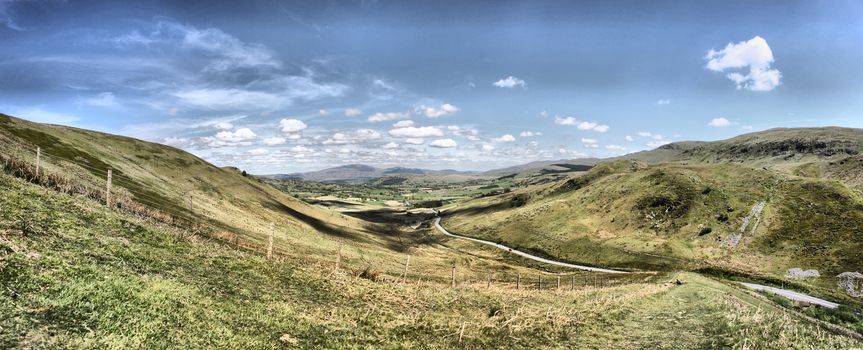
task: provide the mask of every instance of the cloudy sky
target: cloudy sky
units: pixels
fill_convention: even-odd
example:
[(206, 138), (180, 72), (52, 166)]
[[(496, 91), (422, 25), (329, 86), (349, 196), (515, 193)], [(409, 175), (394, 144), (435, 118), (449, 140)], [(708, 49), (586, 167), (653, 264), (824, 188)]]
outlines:
[(376, 165), (480, 170), (545, 159), (612, 156), (647, 149), (678, 140), (713, 140), (768, 128), (833, 125), (863, 128), (863, 1), (681, 1), (477, 2), (453, 1), (177, 1), (173, 2), (0, 0), (0, 112), (36, 121), (68, 125), (126, 135), (171, 145), (191, 152), (218, 165), (235, 165), (254, 173), (285, 173), (353, 163)]

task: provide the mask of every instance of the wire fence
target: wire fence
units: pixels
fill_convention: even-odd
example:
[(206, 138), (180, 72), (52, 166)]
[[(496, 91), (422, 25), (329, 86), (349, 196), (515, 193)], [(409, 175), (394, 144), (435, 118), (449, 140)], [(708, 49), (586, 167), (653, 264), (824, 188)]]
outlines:
[[(4, 172), (38, 185), (71, 195), (81, 195), (123, 211), (176, 227), (190, 235), (202, 236), (253, 254), (279, 261), (291, 259), (293, 255), (284, 244), (275, 244), (276, 229), (274, 222), (268, 232), (238, 232), (214, 224), (201, 213), (196, 213), (190, 189), (178, 198), (169, 198), (160, 194), (165, 190), (136, 180), (106, 163), (92, 164), (85, 161), (47, 154), (39, 147), (20, 145), (19, 149), (1, 154)], [(605, 288), (637, 283), (654, 283), (660, 276), (654, 273), (588, 273), (581, 271), (569, 273), (523, 273), (480, 266), (452, 264), (447, 271), (442, 271), (440, 261), (430, 262), (419, 256), (404, 254), (399, 258), (386, 257), (366, 258), (362, 246), (345, 244), (344, 240), (329, 238), (330, 245), (338, 248), (328, 252), (322, 251), (320, 255), (332, 254), (332, 258), (316, 262), (321, 269), (366, 279), (379, 283), (447, 285), (452, 288), (463, 288), (548, 291), (570, 291), (588, 288)], [(304, 256), (302, 261), (308, 261), (308, 256)]]

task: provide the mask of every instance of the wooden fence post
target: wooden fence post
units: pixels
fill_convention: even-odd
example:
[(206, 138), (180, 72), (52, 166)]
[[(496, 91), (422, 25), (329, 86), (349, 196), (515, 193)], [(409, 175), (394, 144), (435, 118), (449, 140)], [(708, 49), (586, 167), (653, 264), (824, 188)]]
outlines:
[(573, 291), (575, 287), (576, 280), (575, 275), (572, 275), (571, 278), (571, 289), (569, 290)]
[(41, 148), (39, 147), (37, 147), (36, 159), (35, 174), (38, 179), (39, 173), (40, 175), (41, 152)]
[(516, 287), (517, 290), (521, 289), (520, 288), (520, 274), (517, 274)]
[(492, 272), (488, 272), (487, 283), (487, 289), (490, 289), (491, 285)]
[(556, 290), (559, 290), (560, 288), (560, 276), (558, 273), (557, 278)]
[(111, 201), (112, 179), (112, 169), (108, 169), (107, 171), (107, 175), (106, 196), (106, 205), (109, 209), (111, 206)]
[(538, 279), (538, 290), (542, 291), (542, 275), (540, 275)]
[(273, 241), (274, 237), (275, 223), (273, 222), (272, 221), (268, 237), (267, 258), (268, 260), (272, 258), (273, 250)]
[(339, 244), (339, 248), (337, 254), (335, 269), (336, 273), (339, 269), (342, 253), (343, 244), (340, 240)]
[(453, 262), (451, 273), (451, 287), (454, 288), (455, 288), (456, 284), (455, 274), (456, 268), (455, 262), (454, 264)]
[(407, 278), (409, 269), (410, 257), (410, 255), (407, 255), (405, 263), (405, 269), (403, 279), (403, 284), (406, 283)]

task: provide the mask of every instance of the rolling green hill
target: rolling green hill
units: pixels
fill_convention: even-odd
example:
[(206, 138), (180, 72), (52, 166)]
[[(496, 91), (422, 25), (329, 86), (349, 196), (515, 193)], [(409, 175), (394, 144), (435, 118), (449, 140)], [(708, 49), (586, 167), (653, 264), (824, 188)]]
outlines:
[(861, 154), (863, 150), (863, 129), (831, 127), (821, 128), (779, 128), (746, 134), (725, 140), (708, 142), (692, 141), (677, 142), (662, 146), (653, 150), (640, 152), (620, 157), (615, 159), (633, 159), (651, 163), (679, 162), (696, 163), (746, 163), (753, 166), (775, 168), (785, 170), (791, 167), (810, 162), (837, 160)]
[[(417, 271), (445, 269), (461, 257), (449, 250), (417, 243), (430, 241), (426, 231), (408, 230), (409, 226), (363, 221), (320, 206), (310, 205), (251, 176), (244, 176), (235, 168), (218, 168), (188, 153), (171, 147), (130, 138), (68, 127), (33, 123), (7, 116), (0, 116), (0, 144), (5, 170), (55, 189), (70, 189), (71, 194), (83, 194), (104, 204), (107, 169), (112, 169), (114, 206), (125, 209), (144, 208), (139, 213), (185, 229), (200, 236), (246, 247), (260, 253), (265, 251), (270, 232), (274, 234), (274, 250), (277, 256), (303, 263), (332, 261), (341, 241), (345, 244), (343, 253), (361, 257), (358, 268), (369, 267), (396, 275), (403, 270), (404, 255), (408, 253), (425, 257), (415, 257), (413, 264)], [(35, 179), (32, 174), (36, 146), (42, 149), (42, 177)], [(518, 268), (489, 261), (481, 264), (508, 269)], [(193, 205), (189, 211), (189, 198)]]
[[(574, 291), (515, 291), (511, 285), (490, 288), (466, 285), (462, 274), (457, 289), (443, 283), (412, 278), (410, 283), (377, 282), (348, 273), (334, 273), (312, 257), (271, 260), (216, 241), (184, 235), (186, 231), (121, 211), (111, 210), (88, 198), (58, 193), (0, 173), (0, 325), (0, 348), (157, 348), (270, 349), (293, 348), (483, 348), (506, 349), (567, 348), (604, 348), (633, 349), (665, 347), (688, 349), (747, 346), (758, 349), (798, 347), (815, 348), (852, 348), (860, 344), (850, 337), (831, 334), (803, 320), (791, 316), (768, 301), (695, 274), (679, 274), (671, 277), (688, 281), (679, 287), (667, 279), (603, 288), (582, 285)], [(455, 249), (469, 249), (456, 243)]]
[(601, 163), (588, 172), (559, 181), (520, 189), (508, 194), (455, 204), (446, 208), (445, 226), (456, 232), (503, 242), (541, 254), (580, 263), (638, 269), (716, 269), (781, 278), (788, 268), (818, 269), (824, 278), (809, 283), (838, 298), (848, 298), (836, 289), (835, 275), (848, 271), (863, 271), (863, 195), (860, 191), (861, 167), (859, 153), (863, 148), (863, 131), (856, 129), (825, 128), (821, 129), (779, 129), (745, 135), (719, 142), (671, 144), (654, 151), (631, 155), (629, 159)]
[[(0, 114), (0, 190), (0, 348), (562, 348), (683, 348), (748, 347), (768, 349), (792, 347), (853, 348), (860, 343), (851, 337), (833, 334), (776, 306), (774, 302), (725, 283), (693, 273), (650, 273), (621, 275), (621, 285), (607, 283), (612, 276), (566, 272), (578, 285), (571, 289), (539, 290), (532, 284), (540, 275), (550, 280), (564, 272), (468, 242), (444, 238), (422, 221), (430, 216), (424, 212), (379, 211), (365, 221), (304, 202), (234, 168), (218, 168), (186, 152), (158, 144), (80, 129), (32, 123)], [(698, 258), (717, 256), (722, 268), (750, 262), (711, 251), (709, 232), (702, 242), (687, 241), (691, 218), (710, 218), (716, 208), (733, 207), (725, 222), (736, 220), (764, 193), (772, 194), (765, 211), (766, 226), (792, 227), (783, 234), (740, 243), (743, 251), (769, 255), (777, 267), (794, 247), (782, 239), (820, 228), (826, 235), (801, 245), (809, 255), (792, 261), (830, 264), (832, 269), (853, 266), (861, 260), (810, 248), (818, 245), (842, 252), (860, 250), (858, 246), (832, 244), (828, 237), (854, 243), (853, 238), (833, 234), (858, 221), (855, 212), (841, 212), (861, 199), (837, 181), (805, 178), (731, 164), (695, 166), (646, 164), (628, 161), (601, 164), (580, 176), (521, 189), (508, 195), (485, 198), (452, 208), (447, 224), (483, 213), (478, 222), (507, 222), (505, 216), (517, 214), (522, 225), (541, 225), (534, 217), (552, 218), (541, 244), (554, 244), (561, 227), (585, 235), (572, 248), (596, 251), (589, 262), (634, 267), (698, 266)], [(637, 227), (643, 234), (596, 242), (591, 220), (576, 219), (575, 213), (604, 224), (603, 210), (621, 211), (633, 204), (642, 211), (611, 220), (611, 227)], [(845, 163), (833, 170), (802, 168), (825, 177), (856, 179)], [(782, 226), (783, 209), (806, 210), (806, 222)], [(112, 206), (105, 206), (106, 170), (113, 171)], [(856, 328), (854, 311), (841, 310), (839, 324)], [(274, 258), (267, 258), (263, 251), (270, 232), (274, 233)], [(664, 212), (649, 223), (639, 218), (646, 212)], [(40, 173), (35, 175), (35, 147), (41, 148)], [(643, 191), (644, 182), (665, 190)], [(450, 272), (455, 271), (457, 288), (451, 288)], [(841, 222), (820, 214), (845, 215)], [(408, 254), (411, 270), (403, 275)], [(783, 247), (766, 254), (763, 247)], [(772, 203), (799, 203), (776, 207)]]

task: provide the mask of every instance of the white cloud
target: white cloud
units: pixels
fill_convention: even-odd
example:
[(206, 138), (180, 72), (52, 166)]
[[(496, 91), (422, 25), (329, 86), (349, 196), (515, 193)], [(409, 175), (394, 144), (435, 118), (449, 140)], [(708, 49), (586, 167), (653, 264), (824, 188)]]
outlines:
[(576, 126), (580, 130), (591, 130), (602, 133), (606, 132), (610, 129), (608, 125), (601, 124), (594, 122), (580, 121), (573, 117), (568, 117), (562, 118), (556, 115), (555, 120), (555, 124), (561, 125)]
[(329, 115), (329, 111), (325, 110), (326, 109), (322, 109), (318, 111), (318, 114), (322, 116), (324, 116)]
[(252, 156), (259, 156), (268, 154), (270, 152), (266, 149), (260, 148), (256, 149), (253, 149), (245, 153)]
[(579, 130), (591, 130), (599, 126), (597, 123), (593, 122), (580, 122), (576, 124), (576, 125)]
[[(708, 60), (706, 68), (714, 71), (723, 72), (728, 69), (737, 69), (737, 71), (726, 74), (728, 78), (736, 83), (737, 89), (745, 89), (753, 91), (770, 91), (781, 84), (781, 72), (775, 69), (771, 69), (771, 65), (774, 61), (773, 53), (766, 40), (758, 36), (749, 40), (736, 43), (730, 43), (723, 49), (718, 51), (711, 49), (704, 58)], [(748, 74), (741, 74), (739, 70), (749, 68)]]
[(666, 105), (671, 103), (671, 100), (669, 99), (659, 99), (661, 100), (657, 100), (656, 103), (658, 105)]
[(212, 110), (239, 110), (262, 109), (270, 110), (277, 109), (290, 105), (294, 99), (313, 99), (331, 96), (339, 96), (346, 90), (346, 86), (338, 84), (327, 85), (314, 82), (311, 78), (296, 76), (278, 78), (266, 84), (262, 83), (258, 86), (250, 86), (250, 88), (211, 88), (187, 89), (171, 93), (181, 103), (193, 107), (197, 107)]
[(382, 148), (387, 149), (395, 149), (399, 148), (399, 145), (397, 143), (393, 142), (390, 142), (382, 146)]
[(404, 141), (409, 144), (418, 145), (425, 143), (425, 140), (421, 138), (408, 138), (404, 140)]
[(296, 119), (282, 119), (279, 123), (279, 127), (282, 132), (286, 134), (288, 138), (293, 139), (297, 139), (301, 138), (301, 131), (306, 129), (308, 126), (303, 121)]
[(367, 120), (370, 122), (377, 122), (394, 120), (403, 119), (409, 117), (409, 113), (405, 112), (393, 112), (381, 113), (379, 112), (369, 116)]
[(626, 135), (625, 138), (626, 141), (630, 142), (634, 141), (633, 137), (629, 135)]
[(281, 137), (272, 137), (262, 140), (265, 145), (271, 146), (284, 144), (286, 143), (286, 139)]
[(642, 137), (651, 138), (657, 140), (663, 140), (664, 138), (663, 136), (659, 134), (655, 134), (651, 132), (643, 131), (641, 131), (637, 133), (637, 134)]
[(481, 150), (485, 152), (489, 152), (494, 150), (496, 148), (493, 146), (488, 144), (484, 144), (481, 146)]
[(149, 47), (156, 45), (172, 45), (184, 50), (200, 52), (211, 60), (204, 70), (211, 71), (223, 71), (236, 68), (259, 67), (279, 68), (282, 64), (267, 47), (259, 44), (246, 43), (216, 28), (208, 28), (200, 29), (196, 27), (167, 21), (159, 21), (152, 32), (143, 34), (138, 31), (115, 38), (114, 42), (121, 47), (137, 45)]
[(228, 130), (233, 129), (234, 125), (232, 123), (224, 121), (220, 121), (222, 122), (217, 122), (214, 124), (213, 125), (214, 128), (221, 130)]
[(728, 119), (727, 119), (723, 117), (718, 117), (720, 118), (715, 118), (710, 121), (707, 125), (709, 126), (716, 127), (726, 127), (732, 124), (731, 123)]
[(537, 132), (529, 131), (523, 131), (520, 133), (520, 137), (526, 138), (527, 137), (542, 136), (542, 132), (536, 131)]
[(620, 151), (625, 151), (626, 149), (627, 148), (622, 146), (616, 145), (606, 145), (605, 148), (609, 150)]
[(511, 142), (515, 141), (515, 137), (509, 134), (505, 134), (507, 135), (502, 135), (501, 137), (495, 138), (492, 140), (495, 142)]
[(15, 21), (13, 16), (13, 12), (11, 8), (10, 8), (14, 2), (8, 0), (0, 1), (0, 24), (12, 30), (19, 31), (26, 31), (27, 29), (19, 26)]
[(493, 83), (494, 86), (505, 88), (513, 88), (517, 86), (525, 87), (526, 85), (525, 81), (513, 76), (509, 76), (499, 80)]
[(452, 148), (457, 146), (457, 142), (451, 139), (438, 139), (433, 141), (429, 144), (431, 147), (440, 148)]
[(358, 116), (362, 114), (362, 112), (360, 109), (352, 108), (347, 108), (349, 109), (345, 109), (344, 114), (347, 117), (353, 117)]
[[(137, 96), (135, 101), (159, 111), (173, 115), (179, 112), (217, 111), (270, 112), (281, 110), (292, 105), (298, 100), (309, 100), (340, 96), (350, 89), (346, 84), (335, 82), (316, 82), (318, 75), (310, 68), (302, 68), (302, 75), (293, 75), (294, 68), (286, 69), (273, 51), (260, 44), (244, 42), (216, 28), (198, 28), (167, 20), (148, 24), (146, 30), (135, 31), (113, 39), (114, 44), (121, 49), (130, 49), (127, 55), (121, 55), (122, 59), (102, 59), (88, 65), (97, 70), (100, 64), (107, 68), (135, 74), (127, 76), (120, 75), (106, 78), (111, 85), (122, 85), (124, 81), (131, 79), (141, 82), (135, 84), (135, 88), (148, 96)], [(147, 80), (139, 81), (145, 75)]]
[(329, 138), (323, 141), (323, 144), (350, 144), (363, 143), (368, 141), (380, 139), (383, 136), (378, 132), (371, 129), (358, 129), (358, 130), (346, 132), (336, 132)]
[(94, 97), (88, 98), (81, 101), (85, 104), (98, 107), (114, 107), (118, 105), (115, 95), (111, 92), (102, 92)]
[(215, 138), (221, 141), (228, 143), (242, 143), (254, 140), (257, 136), (253, 131), (248, 128), (241, 128), (233, 132), (229, 131), (223, 131), (216, 134)]
[(309, 153), (313, 152), (313, 149), (308, 148), (301, 145), (298, 145), (291, 148), (290, 149), (291, 152), (296, 153)]
[(390, 130), (389, 133), (391, 136), (399, 138), (422, 138), (439, 136), (443, 136), (443, 132), (440, 128), (428, 126), (423, 127), (413, 127), (395, 128)]
[(556, 115), (555, 119), (555, 123), (559, 125), (577, 125), (578, 121), (573, 117), (568, 117), (562, 118)]
[(285, 101), (275, 94), (264, 92), (249, 91), (238, 89), (193, 89), (174, 93), (174, 96), (178, 98), (180, 102), (191, 106), (208, 108), (213, 109), (239, 109), (252, 108), (256, 106), (264, 106), (281, 107)]
[(401, 120), (403, 121), (399, 121), (393, 124), (393, 127), (397, 128), (401, 128), (414, 126), (414, 122), (411, 120)]
[(453, 135), (457, 136), (461, 136), (466, 138), (472, 141), (476, 141), (480, 140), (479, 135), (479, 131), (474, 129), (465, 129), (460, 127), (456, 125), (447, 125), (447, 130), (451, 131)]
[(459, 107), (446, 103), (437, 107), (431, 106), (421, 105), (415, 108), (415, 112), (426, 116), (430, 118), (435, 118), (448, 115), (453, 114), (459, 111)]
[[(592, 130), (597, 132), (604, 133), (608, 131), (609, 130), (609, 126), (607, 125), (596, 125), (591, 128)], [(580, 125), (579, 128), (580, 129), (581, 129)]]
[(584, 146), (584, 147), (591, 148), (597, 148), (598, 146), (598, 141), (594, 139), (588, 138), (581, 138), (581, 141)]

